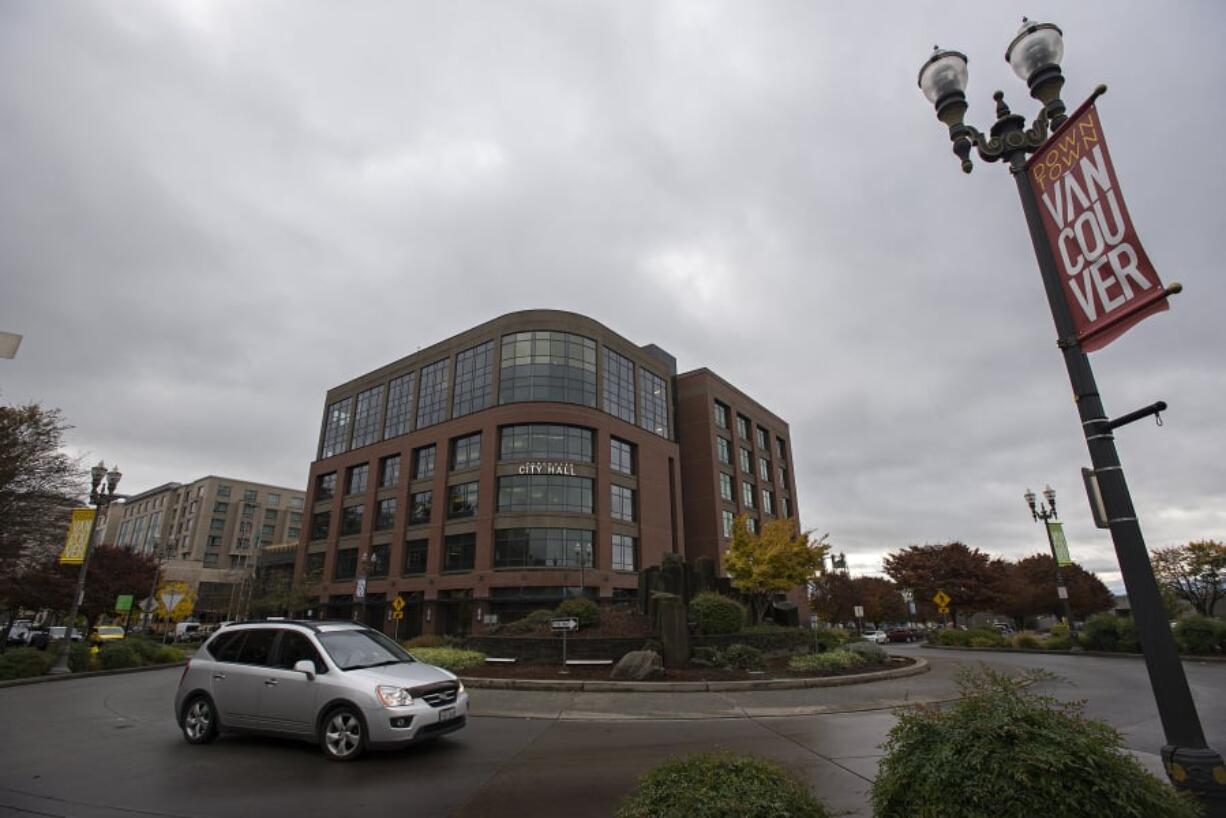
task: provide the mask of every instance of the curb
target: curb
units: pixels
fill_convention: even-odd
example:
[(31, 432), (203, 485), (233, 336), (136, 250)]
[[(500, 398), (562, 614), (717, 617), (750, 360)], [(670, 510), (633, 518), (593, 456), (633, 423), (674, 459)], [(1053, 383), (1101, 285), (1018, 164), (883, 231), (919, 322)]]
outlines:
[(28, 677), (17, 679), (0, 681), (0, 689), (43, 683), (58, 682), (97, 677), (118, 675), (166, 669), (185, 666), (187, 661), (179, 662), (109, 670), (80, 672), (69, 673), (60, 675), (47, 675)]
[(642, 692), (659, 693), (726, 692), (800, 689), (845, 686), (919, 675), (931, 671), (929, 661), (916, 656), (913, 665), (866, 673), (830, 677), (736, 681), (686, 682), (634, 682), (562, 680), (538, 680), (466, 677), (461, 678), (466, 687), (477, 689), (494, 689), (527, 691), (582, 692)]
[[(969, 652), (991, 652), (1014, 653), (1038, 655), (1075, 656), (1085, 656), (1121, 659), (1144, 659), (1144, 654), (1103, 651), (1088, 651), (1084, 650), (1075, 652), (1067, 650), (1025, 649), (998, 647), (984, 647), (944, 646), (925, 643), (921, 647), (927, 649), (947, 650)], [(1226, 657), (1180, 654), (1181, 661), (1189, 662), (1226, 663)]]

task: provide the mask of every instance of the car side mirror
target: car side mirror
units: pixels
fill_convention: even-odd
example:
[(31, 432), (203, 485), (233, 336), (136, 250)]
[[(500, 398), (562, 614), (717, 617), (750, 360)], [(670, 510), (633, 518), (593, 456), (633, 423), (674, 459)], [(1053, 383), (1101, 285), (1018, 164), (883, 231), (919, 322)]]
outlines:
[(313, 681), (316, 676), (316, 667), (313, 661), (304, 659), (297, 661), (293, 667), (293, 671), (304, 673), (309, 681)]

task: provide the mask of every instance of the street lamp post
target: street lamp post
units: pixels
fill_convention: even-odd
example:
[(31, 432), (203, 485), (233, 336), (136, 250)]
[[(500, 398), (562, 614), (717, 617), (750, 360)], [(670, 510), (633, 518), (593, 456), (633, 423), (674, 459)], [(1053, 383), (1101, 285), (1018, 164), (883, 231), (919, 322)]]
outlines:
[[(115, 497), (117, 486), (122, 476), (116, 467), (112, 467), (109, 471), (101, 460), (91, 471), (91, 484), (90, 503), (96, 507), (87, 541), (88, 545), (79, 573), (76, 590), (70, 608), (70, 612), (64, 637), (61, 641), (56, 661), (49, 672), (54, 675), (58, 675), (70, 673), (69, 660), (72, 633), (75, 627), (80, 606), (84, 599), (84, 592), (88, 569), (95, 548), (94, 540), (98, 518), (102, 511)], [(83, 642), (89, 638), (89, 634), (85, 633), (81, 635)]]
[(1050, 486), (1046, 486), (1043, 492), (1044, 502), (1036, 504), (1036, 495), (1028, 489), (1024, 495), (1035, 522), (1043, 521), (1055, 567), (1055, 574), (1058, 596), (1062, 605), (1070, 634), (1071, 650), (1080, 651), (1076, 636), (1076, 630), (1068, 592), (1061, 569), (1060, 560), (1053, 537), (1051, 521), (1058, 519), (1055, 498), (1055, 492)]
[[(987, 135), (962, 122), (966, 113), (967, 57), (959, 52), (936, 48), (919, 71), (918, 84), (947, 129), (963, 171), (971, 172), (970, 148), (974, 147), (982, 161), (1007, 163), (1020, 197), (1082, 426), (1099, 486), (1121, 572), (1128, 593), (1166, 741), (1161, 754), (1172, 782), (1200, 796), (1210, 816), (1226, 816), (1226, 769), (1220, 752), (1208, 747), (1162, 604), (1160, 595), (1112, 434), (1115, 424), (1106, 415), (1088, 357), (1078, 339), (1072, 314), (1063, 294), (1059, 271), (1043, 226), (1039, 202), (1026, 167), (1026, 156), (1046, 145), (1049, 126), (1056, 134), (1068, 118), (1060, 93), (1065, 82), (1060, 68), (1064, 47), (1060, 28), (1026, 20), (1004, 55), (1016, 74), (1027, 82), (1031, 95), (1043, 105), (1041, 113), (1027, 130), (1024, 117), (1011, 113), (1000, 90), (995, 93), (997, 118)], [(1105, 92), (1105, 86), (1097, 87), (1095, 97)]]

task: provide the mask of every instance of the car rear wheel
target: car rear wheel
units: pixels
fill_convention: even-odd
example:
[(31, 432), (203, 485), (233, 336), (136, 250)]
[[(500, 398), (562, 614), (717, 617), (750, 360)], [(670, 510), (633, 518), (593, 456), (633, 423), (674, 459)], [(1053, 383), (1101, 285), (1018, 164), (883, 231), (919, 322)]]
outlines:
[(331, 761), (350, 761), (359, 757), (365, 749), (365, 731), (361, 720), (354, 708), (343, 706), (330, 711), (325, 718), (321, 732), (320, 742), (323, 752)]
[(218, 722), (211, 702), (206, 696), (197, 696), (188, 703), (184, 716), (182, 728), (184, 736), (189, 744), (206, 744), (212, 742), (217, 736), (219, 731)]

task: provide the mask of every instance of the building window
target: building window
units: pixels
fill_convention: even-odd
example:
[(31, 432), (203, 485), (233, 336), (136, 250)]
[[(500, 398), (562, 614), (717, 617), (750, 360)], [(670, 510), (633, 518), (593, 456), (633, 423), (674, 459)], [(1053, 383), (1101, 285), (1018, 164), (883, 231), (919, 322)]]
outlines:
[(217, 535), (208, 535), (206, 541), (206, 548), (219, 548), (221, 545), (221, 537)]
[(340, 534), (342, 536), (361, 534), (363, 515), (364, 517), (364, 507), (359, 504), (357, 505), (347, 506), (342, 509), (341, 529)]
[(249, 503), (256, 503), (258, 498), (258, 492), (253, 489), (244, 490), (243, 501)]
[(636, 571), (635, 538), (626, 535), (614, 534), (612, 538), (612, 566), (614, 570), (625, 571)]
[(756, 535), (760, 533), (760, 524), (758, 519), (754, 517), (749, 517), (747, 521), (747, 528), (749, 532)]
[(790, 498), (786, 496), (781, 498), (782, 506), (782, 516), (786, 518), (793, 517)]
[[(225, 527), (225, 520), (220, 518), (212, 518), (210, 522), (210, 531), (222, 531)], [(142, 528), (143, 518), (137, 521), (137, 529)], [(135, 538), (139, 540), (139, 535)]]
[(313, 513), (311, 523), (311, 539), (315, 540), (326, 539), (329, 535), (331, 515), (330, 510)]
[(788, 470), (785, 464), (780, 464), (778, 468), (779, 478), (779, 487), (784, 490), (789, 489), (788, 478)]
[(224, 497), (228, 498), (231, 494), (231, 487), (227, 485), (219, 485), (217, 488), (217, 497)]
[(786, 443), (784, 439), (780, 438), (776, 438), (776, 443), (778, 456), (781, 460), (786, 458)]
[(202, 563), (202, 567), (217, 567), (219, 559), (219, 554), (215, 552), (204, 553)]
[(409, 521), (410, 525), (430, 523), (432, 504), (432, 491), (428, 490), (426, 491), (414, 493), (411, 498), (411, 503)]
[(664, 379), (648, 370), (640, 368), (640, 426), (645, 429), (665, 438), (669, 438), (668, 402), (667, 383)]
[(449, 359), (444, 359), (421, 369), (420, 387), (417, 406), (416, 430), (439, 423), (446, 418), (446, 409)]
[(744, 507), (748, 509), (755, 508), (755, 486), (750, 482), (746, 481), (742, 481), (742, 499)]
[(379, 501), (376, 508), (376, 516), (374, 526), (375, 531), (389, 530), (394, 527), (397, 504), (396, 498), (388, 498)]
[(304, 508), (304, 498), (301, 496), (292, 496), (289, 501), (289, 508), (300, 510)]
[(333, 579), (338, 581), (354, 579), (356, 577), (356, 573), (358, 558), (358, 548), (349, 548), (347, 549), (341, 549), (336, 552), (336, 556), (334, 567)]
[(275, 525), (263, 525), (261, 528), (261, 540), (265, 542), (271, 541), (275, 535)]
[(369, 552), (368, 571), (368, 577), (373, 578), (383, 578), (388, 576), (389, 570), (389, 557), (390, 545), (385, 543), (372, 545)]
[(451, 470), (460, 471), (476, 468), (480, 465), (481, 434), (477, 433), (452, 440), (452, 461)]
[(316, 493), (315, 497), (316, 501), (331, 499), (335, 494), (337, 479), (337, 472), (317, 476)]
[(538, 475), (515, 475), (498, 478), (498, 512), (538, 512), (591, 514), (593, 510), (593, 482), (590, 478), (542, 474)]
[(408, 433), (411, 427), (410, 422), (412, 410), (416, 373), (411, 373), (392, 379), (388, 385), (388, 396), (386, 414), (384, 426), (384, 439), (390, 438)]
[(632, 361), (624, 357), (606, 346), (604, 350), (604, 362), (603, 407), (604, 411), (631, 424), (635, 422), (634, 365)]
[(378, 441), (381, 424), (381, 415), (384, 391), (384, 386), (381, 384), (358, 394), (354, 413), (352, 443), (351, 448), (355, 449)]
[(759, 456), (759, 479), (764, 482), (769, 482), (771, 478), (771, 465), (769, 460)]
[(302, 513), (297, 511), (291, 511), (289, 514), (289, 524), (294, 525), (300, 525), (302, 521)]
[(774, 515), (774, 496), (772, 491), (764, 488), (762, 491), (762, 511), (769, 515)]
[(736, 419), (737, 427), (737, 435), (740, 440), (745, 441), (749, 440), (750, 434), (750, 422), (745, 416), (738, 414)]
[(326, 558), (325, 552), (307, 553), (305, 568), (305, 574), (308, 579), (316, 581), (322, 577)]
[(275, 509), (266, 509), (264, 514), (264, 518), (265, 522), (275, 523), (279, 512)]
[(475, 516), (477, 510), (479, 482), (474, 481), (466, 483), (448, 486), (448, 518), (451, 519)]
[(301, 528), (292, 526), (287, 528), (286, 537), (284, 538), (288, 541), (294, 541), (299, 539), (301, 534)]
[(425, 479), (433, 476), (435, 472), (436, 450), (436, 445), (432, 445), (421, 447), (414, 450), (414, 479)]
[(769, 448), (769, 434), (766, 429), (760, 426), (756, 428), (756, 441), (758, 450), (764, 452), (768, 452)]
[(610, 469), (615, 472), (630, 475), (635, 473), (634, 445), (616, 438), (611, 438), (610, 447)]
[(538, 460), (591, 462), (593, 458), (593, 432), (589, 429), (571, 426), (543, 424), (531, 424), (505, 427), (501, 429), (500, 446), (500, 459), (504, 461)]
[(383, 457), (380, 461), (380, 488), (391, 488), (396, 486), (399, 482), (400, 470), (400, 454)]
[(717, 436), (716, 440), (717, 444), (717, 456), (719, 463), (726, 465), (731, 465), (730, 448), (730, 442), (725, 438)]
[(715, 425), (721, 428), (727, 429), (729, 420), (729, 410), (727, 406), (716, 399), (713, 403), (714, 419)]
[(723, 531), (722, 536), (728, 538), (732, 536), (732, 532), (734, 520), (734, 513), (725, 509), (722, 513), (722, 527)]
[(451, 535), (445, 536), (444, 547), (444, 571), (470, 571), (474, 568), (475, 560), (475, 533)]
[(268, 493), (266, 499), (267, 505), (272, 506), (280, 506), (281, 495), (273, 493)]
[(739, 449), (739, 458), (740, 470), (743, 475), (748, 475), (752, 476), (753, 472), (752, 465), (752, 456), (750, 450), (743, 447)]
[(460, 417), (490, 406), (492, 394), (493, 341), (488, 341), (480, 345), (457, 353), (452, 417)]
[(255, 513), (257, 506), (245, 503), (242, 507), (242, 517), (245, 519), (250, 519), (254, 518)]
[(361, 465), (350, 467), (347, 471), (346, 490), (346, 494), (357, 494), (365, 492), (368, 488), (369, 468), (369, 464), (361, 464)]
[(213, 513), (218, 513), (223, 514), (228, 511), (228, 502), (222, 501), (216, 501), (213, 508)]
[(407, 575), (417, 575), (426, 573), (427, 563), (428, 543), (427, 539), (406, 540), (405, 545), (402, 574)]
[(596, 343), (591, 339), (563, 332), (531, 331), (503, 335), (500, 368), (500, 403), (531, 401), (544, 401), (572, 403), (596, 407)]
[(733, 501), (733, 496), (732, 477), (725, 473), (721, 472), (719, 476), (720, 484), (720, 491), (721, 499), (731, 502)]
[(554, 528), (513, 528), (495, 530), (494, 568), (578, 568), (581, 564), (586, 568), (593, 568), (593, 532), (589, 530)]
[(614, 484), (611, 488), (611, 506), (610, 511), (612, 519), (629, 522), (633, 522), (635, 518), (634, 509), (634, 489)]

